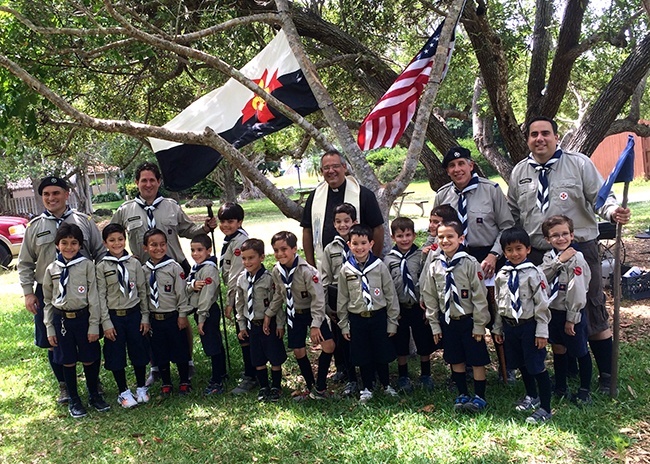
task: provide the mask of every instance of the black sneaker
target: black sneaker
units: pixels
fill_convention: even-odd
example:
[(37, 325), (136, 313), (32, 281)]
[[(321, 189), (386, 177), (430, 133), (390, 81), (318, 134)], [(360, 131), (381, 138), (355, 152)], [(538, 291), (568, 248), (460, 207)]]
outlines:
[(102, 396), (98, 394), (99, 395), (93, 396), (91, 397), (89, 401), (89, 405), (95, 408), (97, 411), (102, 412), (108, 411), (110, 409), (110, 405), (106, 402)]
[(591, 396), (590, 391), (582, 388), (580, 388), (577, 393), (572, 399), (572, 402), (578, 406), (584, 407), (592, 404), (592, 400)]
[(189, 383), (181, 383), (179, 386), (179, 395), (184, 396), (189, 394), (192, 390), (191, 384)]
[(260, 401), (266, 401), (270, 394), (270, 389), (267, 387), (262, 387), (259, 391), (257, 396), (257, 400)]
[(68, 392), (67, 387), (65, 382), (59, 382), (59, 395), (57, 401), (58, 404), (66, 404), (70, 401), (70, 396)]
[(554, 389), (553, 394), (556, 398), (565, 400), (570, 401), (572, 400), (572, 396), (571, 392), (567, 389)]
[(86, 416), (87, 415), (87, 411), (83, 405), (80, 400), (78, 400), (74, 402), (70, 402), (68, 409), (71, 416), (71, 417), (76, 418), (81, 418)]
[(281, 389), (276, 387), (272, 387), (268, 396), (268, 401), (275, 402), (279, 401), (282, 391)]
[[(599, 376), (598, 387), (598, 392), (604, 395), (608, 395), (610, 394), (611, 382), (611, 374), (603, 373)], [(618, 390), (614, 393), (618, 394)]]

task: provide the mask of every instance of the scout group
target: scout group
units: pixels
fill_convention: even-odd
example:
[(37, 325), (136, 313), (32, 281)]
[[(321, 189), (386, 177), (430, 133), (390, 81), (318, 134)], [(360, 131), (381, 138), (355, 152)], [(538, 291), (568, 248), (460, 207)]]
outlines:
[[(518, 368), (527, 392), (515, 409), (532, 413), (525, 422), (542, 424), (551, 418), (551, 392), (585, 406), (590, 403), (591, 360), (588, 352), (585, 322), (581, 320), (590, 274), (582, 254), (571, 247), (574, 223), (566, 216), (552, 216), (543, 223), (543, 234), (552, 246), (540, 268), (527, 261), (531, 241), (523, 228), (504, 229), (500, 241), (507, 263), (495, 277), (497, 311), (489, 313), (488, 295), (479, 262), (464, 251), (464, 232), (455, 209), (449, 205), (436, 206), (430, 216), (429, 238), (421, 249), (416, 246), (414, 221), (400, 216), (390, 223), (394, 246), (383, 261), (373, 254), (372, 229), (357, 223), (357, 210), (347, 202), (335, 208), (334, 225), (338, 236), (325, 248), (319, 271), (297, 254), (297, 238), (292, 232), (278, 232), (270, 240), (277, 262), (270, 272), (264, 266), (264, 242), (248, 236), (242, 227), (245, 212), (239, 204), (225, 203), (218, 211), (219, 229), (226, 235), (220, 259), (214, 257), (212, 240), (204, 232), (193, 236), (190, 253), (195, 263), (187, 275), (180, 264), (169, 256), (166, 232), (154, 227), (145, 232), (141, 242), (147, 259), (144, 265), (125, 250), (127, 236), (124, 226), (111, 222), (101, 232), (106, 253), (94, 263), (80, 252), (87, 245), (80, 225), (61, 220), (56, 230), (57, 259), (45, 266), (42, 284), (44, 326), (54, 362), (63, 366), (63, 397), (73, 418), (88, 414), (78, 394), (76, 362), (82, 362), (92, 407), (101, 412), (110, 408), (99, 392), (100, 334), (103, 330), (104, 367), (113, 373), (119, 392), (118, 404), (127, 409), (150, 400), (149, 388), (154, 377), (161, 379), (161, 397), (191, 392), (191, 338), (189, 316), (193, 315), (205, 354), (211, 359), (212, 375), (204, 390), (205, 395), (223, 394), (226, 375), (225, 353), (220, 332), (220, 279), (227, 287), (226, 314), (234, 309), (245, 372), (233, 394), (244, 394), (255, 389), (259, 401), (278, 401), (282, 396), (282, 366), (287, 358), (284, 337), (286, 327), (288, 348), (292, 349), (306, 388), (295, 400), (321, 400), (329, 397), (326, 380), (337, 340), (345, 361), (337, 377), (348, 380), (342, 395), (357, 397), (364, 404), (380, 391), (391, 397), (414, 390), (407, 367), (411, 334), (420, 360), (418, 387), (432, 389), (430, 354), (441, 348), (457, 391), (453, 409), (475, 413), (487, 408), (486, 366), (490, 361), (484, 335), (489, 327), (496, 343), (503, 343), (508, 366)], [(544, 365), (548, 337), (578, 359), (580, 388), (573, 396), (567, 388), (566, 366), (555, 366), (554, 388)], [(315, 376), (306, 352), (306, 337), (321, 348)], [(136, 394), (129, 388), (126, 378), (127, 353), (135, 372)], [(397, 390), (389, 383), (389, 363), (398, 359)], [(48, 186), (68, 187), (62, 179), (53, 177), (44, 179), (38, 193)], [(170, 362), (178, 369), (178, 388), (174, 390)], [(473, 394), (468, 389), (466, 371), (472, 366)], [(152, 364), (152, 375), (146, 380), (146, 365)]]

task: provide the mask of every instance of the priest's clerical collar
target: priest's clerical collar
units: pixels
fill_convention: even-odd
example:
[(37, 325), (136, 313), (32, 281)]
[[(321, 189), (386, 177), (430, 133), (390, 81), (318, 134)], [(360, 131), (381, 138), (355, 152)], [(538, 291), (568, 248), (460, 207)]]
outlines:
[(346, 178), (343, 183), (338, 187), (336, 188), (331, 188), (330, 186), (330, 189), (334, 192), (338, 193), (340, 189), (345, 187), (347, 180)]

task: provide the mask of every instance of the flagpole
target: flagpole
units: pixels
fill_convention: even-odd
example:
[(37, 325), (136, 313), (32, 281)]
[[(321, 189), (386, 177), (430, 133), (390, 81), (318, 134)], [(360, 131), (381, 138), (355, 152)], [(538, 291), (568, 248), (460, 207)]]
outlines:
[[(612, 358), (612, 366), (610, 390), (610, 398), (616, 398), (618, 391), (619, 346), (620, 344), (620, 307), (622, 287), (620, 256), (623, 224), (618, 222), (616, 228), (616, 239), (614, 251), (615, 263), (614, 261), (613, 287), (614, 310), (613, 319), (613, 335)], [(626, 181), (624, 185), (623, 195), (621, 207), (627, 208), (629, 186), (630, 182)]]

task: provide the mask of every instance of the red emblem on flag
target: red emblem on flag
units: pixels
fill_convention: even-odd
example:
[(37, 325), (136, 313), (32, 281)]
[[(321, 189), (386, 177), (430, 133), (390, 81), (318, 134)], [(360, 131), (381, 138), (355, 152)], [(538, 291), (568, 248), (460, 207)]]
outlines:
[(214, 281), (209, 277), (205, 279), (205, 283), (209, 285), (210, 284)]
[[(270, 110), (265, 100), (258, 95), (254, 95), (246, 104), (242, 110), (242, 123), (247, 122), (250, 118), (256, 117), (260, 123), (266, 123), (275, 117)], [(277, 78), (278, 69), (277, 68), (270, 78), (268, 76), (269, 71), (265, 69), (260, 79), (252, 79), (256, 84), (270, 94), (278, 88), (283, 86)]]
[(238, 257), (239, 256), (241, 255), (241, 250), (240, 248), (236, 248), (234, 251), (234, 255)]
[(575, 266), (574, 273), (577, 277), (578, 276), (582, 275), (582, 271), (581, 267), (577, 266), (576, 268)]
[(312, 279), (314, 283), (318, 283), (319, 281), (319, 279), (317, 275), (313, 275)]

